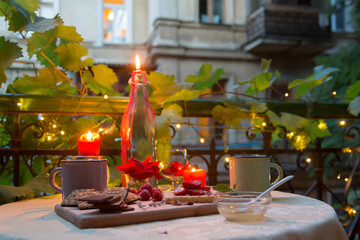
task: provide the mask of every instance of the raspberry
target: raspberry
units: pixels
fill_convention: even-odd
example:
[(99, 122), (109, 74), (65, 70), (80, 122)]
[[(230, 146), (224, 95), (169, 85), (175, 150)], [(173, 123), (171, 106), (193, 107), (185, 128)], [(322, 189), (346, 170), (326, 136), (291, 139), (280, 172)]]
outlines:
[(132, 188), (130, 188), (129, 192), (136, 194), (137, 194), (136, 190)]
[(143, 189), (143, 191), (142, 189), (139, 195), (140, 196), (142, 201), (147, 201), (149, 200), (151, 196), (149, 191), (147, 189)]
[(152, 186), (150, 184), (146, 184), (142, 186), (141, 187), (139, 191), (141, 192), (143, 189), (147, 189), (149, 192), (151, 196), (152, 194), (152, 190), (153, 192)]
[(163, 199), (163, 195), (160, 189), (156, 188), (154, 188), (153, 191), (153, 196), (152, 194), (153, 200), (158, 201), (162, 201)]

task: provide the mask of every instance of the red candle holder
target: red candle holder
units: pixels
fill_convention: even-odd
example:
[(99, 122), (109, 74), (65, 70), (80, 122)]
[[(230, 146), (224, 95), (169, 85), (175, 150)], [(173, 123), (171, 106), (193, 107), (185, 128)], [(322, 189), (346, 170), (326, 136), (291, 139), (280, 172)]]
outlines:
[(203, 169), (196, 169), (194, 168), (190, 170), (184, 170), (183, 172), (184, 182), (189, 182), (191, 180), (200, 180), (202, 182), (201, 186), (204, 187), (206, 186), (206, 176), (207, 174), (205, 170)]
[(78, 155), (100, 155), (100, 135), (97, 133), (91, 133), (90, 131), (86, 134), (81, 135), (79, 139), (78, 140)]

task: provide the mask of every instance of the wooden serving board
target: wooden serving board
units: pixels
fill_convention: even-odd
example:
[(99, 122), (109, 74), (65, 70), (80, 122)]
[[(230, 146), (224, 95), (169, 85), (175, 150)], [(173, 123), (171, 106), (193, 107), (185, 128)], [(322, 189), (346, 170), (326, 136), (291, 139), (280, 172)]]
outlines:
[(55, 212), (62, 217), (81, 229), (90, 228), (99, 228), (110, 227), (133, 224), (167, 220), (179, 218), (201, 216), (205, 215), (218, 214), (218, 211), (215, 203), (194, 203), (194, 205), (188, 206), (174, 206), (170, 204), (155, 207), (151, 207), (144, 210), (140, 208), (135, 204), (129, 206), (135, 208), (135, 211), (123, 212), (105, 213), (101, 212), (97, 209), (81, 210), (76, 207), (62, 207), (59, 203), (55, 207)]

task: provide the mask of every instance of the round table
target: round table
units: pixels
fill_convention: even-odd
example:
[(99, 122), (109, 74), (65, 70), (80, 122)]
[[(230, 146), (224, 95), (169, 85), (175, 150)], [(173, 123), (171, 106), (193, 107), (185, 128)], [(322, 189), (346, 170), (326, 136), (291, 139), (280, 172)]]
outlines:
[(278, 240), (287, 239), (320, 240), (318, 239), (335, 240), (347, 239), (346, 233), (338, 220), (335, 212), (331, 206), (315, 199), (294, 194), (272, 191), (273, 201), (263, 219), (257, 222), (239, 223), (228, 222), (219, 214), (206, 216), (194, 217), (125, 226), (93, 229), (80, 229), (57, 215), (54, 211), (54, 205), (61, 203), (61, 195), (55, 195), (29, 200), (16, 202), (0, 206), (0, 239), (74, 239), (81, 240), (104, 239), (108, 240), (113, 239), (195, 239), (274, 239)]

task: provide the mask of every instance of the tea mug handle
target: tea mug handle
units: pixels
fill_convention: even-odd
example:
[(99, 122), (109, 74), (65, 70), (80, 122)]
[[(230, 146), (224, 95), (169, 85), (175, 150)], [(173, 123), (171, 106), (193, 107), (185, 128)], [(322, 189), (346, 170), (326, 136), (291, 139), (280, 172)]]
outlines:
[(62, 193), (62, 188), (57, 185), (55, 181), (55, 176), (57, 173), (62, 171), (62, 169), (63, 168), (59, 167), (54, 169), (50, 172), (49, 177), (49, 182), (52, 187), (57, 191), (61, 193)]
[(278, 176), (276, 180), (269, 185), (272, 185), (276, 183), (282, 179), (283, 177), (283, 172), (282, 168), (277, 164), (275, 163), (270, 163), (270, 168), (275, 168), (277, 170), (278, 174)]

